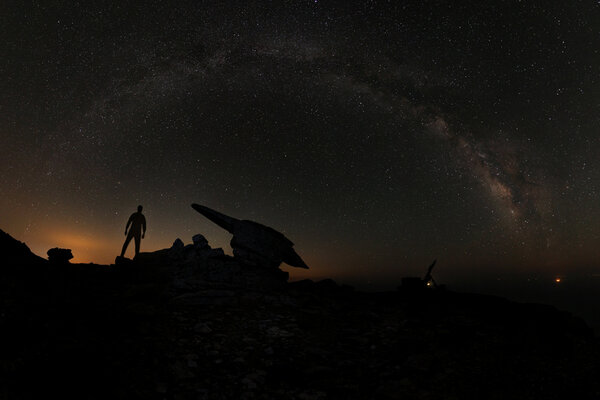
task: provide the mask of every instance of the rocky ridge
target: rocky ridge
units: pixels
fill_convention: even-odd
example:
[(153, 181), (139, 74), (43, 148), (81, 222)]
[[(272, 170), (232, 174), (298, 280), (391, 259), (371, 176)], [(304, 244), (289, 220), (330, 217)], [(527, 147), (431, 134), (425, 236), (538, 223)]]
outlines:
[(0, 397), (8, 399), (38, 398), (42, 395), (56, 394), (64, 398), (225, 399), (455, 399), (474, 398), (497, 399), (592, 399), (600, 396), (600, 386), (596, 379), (600, 370), (598, 341), (582, 320), (549, 306), (516, 303), (497, 297), (455, 293), (448, 290), (402, 290), (384, 293), (364, 293), (340, 286), (331, 280), (288, 282), (288, 274), (278, 268), (264, 268), (243, 263), (209, 246), (203, 235), (194, 236), (192, 245), (177, 239), (171, 248), (139, 255), (135, 260), (118, 259), (114, 265), (74, 264), (53, 264), (30, 253), (25, 245), (1, 233), (0, 248), (5, 258), (0, 274), (0, 329), (5, 335), (0, 344)]

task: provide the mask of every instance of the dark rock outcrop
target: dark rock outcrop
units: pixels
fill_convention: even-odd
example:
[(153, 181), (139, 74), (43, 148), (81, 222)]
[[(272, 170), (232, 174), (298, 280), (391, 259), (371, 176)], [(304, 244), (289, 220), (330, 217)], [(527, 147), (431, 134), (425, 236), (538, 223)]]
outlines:
[(193, 243), (197, 250), (202, 250), (208, 247), (209, 247), (207, 239), (202, 235), (201, 234), (197, 234), (192, 237)]
[(52, 248), (47, 251), (48, 259), (51, 264), (59, 265), (62, 264), (68, 264), (73, 257), (71, 249), (56, 248)]
[(266, 268), (277, 268), (283, 262), (291, 266), (302, 268), (309, 268), (306, 264), (293, 248), (293, 243), (281, 233), (271, 228), (253, 221), (245, 220), (240, 220), (223, 214), (204, 206), (196, 204), (192, 204), (193, 208), (207, 218), (234, 235), (230, 243), (233, 250), (234, 257), (246, 264)]
[(289, 277), (288, 273), (277, 268), (266, 268), (255, 266), (242, 262), (237, 258), (226, 255), (222, 249), (218, 248), (213, 249), (202, 235), (195, 235), (193, 239), (194, 243), (186, 245), (180, 238), (176, 239), (170, 248), (152, 252), (143, 252), (139, 254), (132, 260), (124, 259), (117, 257), (115, 265), (131, 276), (153, 284), (162, 294), (177, 303), (204, 304), (220, 304), (224, 302), (237, 301), (237, 299), (214, 294), (223, 290), (227, 293), (238, 293), (246, 291), (259, 291), (282, 290)]
[(18, 264), (29, 264), (33, 263), (38, 264), (42, 264), (47, 262), (46, 260), (32, 253), (27, 245), (15, 239), (0, 229), (0, 256), (3, 262), (7, 264), (17, 265)]
[[(263, 288), (279, 288), (287, 281), (289, 274), (277, 268), (264, 268), (243, 262), (237, 257), (227, 256), (221, 248), (212, 249), (202, 235), (193, 236), (194, 244), (183, 246), (176, 242), (173, 247), (169, 250), (170, 262), (174, 276), (174, 286), (179, 291), (183, 285), (192, 289), (206, 284), (217, 285), (225, 285), (236, 288), (256, 289)], [(185, 285), (180, 284), (185, 281)]]

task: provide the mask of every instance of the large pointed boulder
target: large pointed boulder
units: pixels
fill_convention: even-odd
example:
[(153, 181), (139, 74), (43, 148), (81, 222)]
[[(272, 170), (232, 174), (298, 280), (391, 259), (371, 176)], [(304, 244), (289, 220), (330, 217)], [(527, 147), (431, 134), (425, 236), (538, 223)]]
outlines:
[(290, 266), (309, 269), (306, 264), (293, 248), (293, 243), (281, 233), (269, 227), (253, 221), (237, 219), (226, 215), (204, 206), (192, 203), (192, 207), (201, 214), (222, 228), (233, 234), (233, 237), (230, 243), (233, 250), (234, 257), (240, 261), (246, 264), (271, 268), (277, 268), (283, 261)]

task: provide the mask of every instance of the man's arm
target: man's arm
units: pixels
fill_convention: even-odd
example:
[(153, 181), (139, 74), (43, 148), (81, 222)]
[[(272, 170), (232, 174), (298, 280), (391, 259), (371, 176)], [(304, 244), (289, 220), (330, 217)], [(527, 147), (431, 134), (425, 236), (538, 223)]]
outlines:
[(143, 230), (142, 237), (143, 238), (145, 237), (146, 227), (146, 220), (144, 216), (142, 216), (143, 220), (142, 221), (142, 226)]
[(129, 219), (126, 225), (125, 231), (125, 235), (127, 235), (128, 229), (131, 224), (132, 224), (133, 218), (133, 214)]

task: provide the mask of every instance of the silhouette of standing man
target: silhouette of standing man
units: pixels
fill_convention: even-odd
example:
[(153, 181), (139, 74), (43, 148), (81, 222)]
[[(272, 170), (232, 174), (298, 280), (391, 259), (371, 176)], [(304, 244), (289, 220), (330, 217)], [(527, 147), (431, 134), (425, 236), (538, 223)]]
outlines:
[[(122, 248), (121, 257), (124, 257), (128, 245), (132, 238), (136, 239), (135, 240), (135, 253), (136, 257), (139, 253), (140, 245), (141, 238), (145, 238), (146, 224), (146, 220), (144, 216), (141, 212), (143, 208), (141, 205), (139, 205), (136, 212), (131, 215), (127, 223), (125, 230), (125, 234), (127, 237)], [(128, 228), (131, 226), (128, 234)]]

